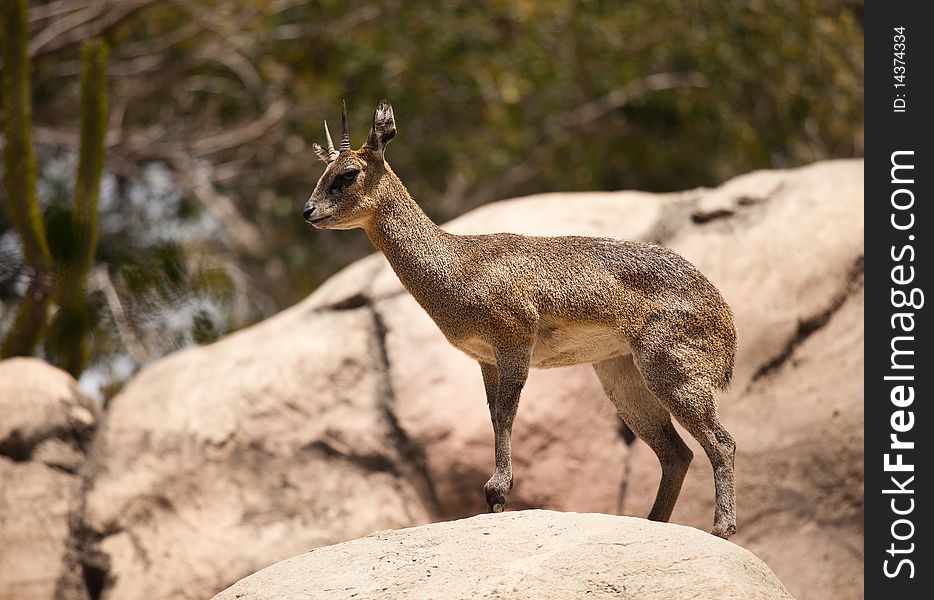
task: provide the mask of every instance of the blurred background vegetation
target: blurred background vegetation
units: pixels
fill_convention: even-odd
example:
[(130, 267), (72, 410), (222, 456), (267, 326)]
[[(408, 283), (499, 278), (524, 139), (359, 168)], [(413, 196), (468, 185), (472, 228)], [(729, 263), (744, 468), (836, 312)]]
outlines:
[[(33, 352), (82, 375), (83, 387), (106, 397), (141, 365), (179, 347), (211, 341), (299, 301), (336, 270), (372, 250), (362, 232), (309, 232), (299, 213), (322, 171), (310, 144), (322, 140), (322, 120), (337, 121), (341, 98), (347, 99), (354, 147), (363, 142), (376, 101), (392, 100), (400, 132), (388, 158), (416, 199), (435, 220), (443, 221), (490, 201), (538, 191), (631, 189), (668, 191), (716, 184), (731, 176), (759, 168), (795, 166), (826, 158), (863, 155), (863, 3), (850, 0), (633, 0), (389, 1), (364, 3), (330, 0), (3, 0), (9, 6), (25, 3), (23, 51), (32, 116), (26, 129), (36, 158), (36, 208), (49, 245), (46, 267), (31, 252), (13, 213), (29, 185), (19, 172), (5, 189), (0, 219), (0, 336), (8, 349), (32, 290), (49, 288)], [(91, 134), (84, 133), (89, 113), (104, 117), (102, 174), (94, 190)], [(4, 18), (4, 85), (13, 78), (11, 18)], [(106, 73), (96, 113), (89, 107), (95, 59)], [(0, 121), (21, 124), (23, 114), (5, 92)], [(5, 132), (2, 152), (25, 158), (23, 147)]]

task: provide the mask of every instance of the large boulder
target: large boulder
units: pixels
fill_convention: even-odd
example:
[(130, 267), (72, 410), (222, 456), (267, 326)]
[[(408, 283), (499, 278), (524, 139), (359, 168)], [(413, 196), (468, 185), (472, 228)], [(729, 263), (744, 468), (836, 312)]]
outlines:
[(106, 423), (95, 442), (95, 453), (101, 456), (86, 496), (85, 527), (101, 535), (97, 549), (109, 557), (107, 599), (204, 598), (238, 578), (290, 554), (385, 528), (425, 522), (433, 518), (417, 491), (423, 483), (400, 455), (399, 431), (388, 405), (390, 396), (374, 318), (367, 308), (325, 312), (301, 305), (256, 327), (236, 333), (213, 345), (176, 353), (140, 373), (112, 402)]
[(619, 516), (529, 510), (496, 515), (488, 515), (400, 530), (375, 533), (364, 538), (313, 550), (276, 564), (246, 578), (216, 596), (214, 600), (286, 600), (374, 598), (424, 599), (437, 598), (536, 599), (547, 598), (631, 598), (668, 600), (673, 598), (766, 600), (792, 598), (769, 568), (750, 552), (721, 539), (687, 527)]
[(0, 600), (11, 600), (52, 598), (61, 582), (69, 579), (76, 565), (72, 558), (72, 532), (70, 515), (80, 501), (80, 480), (76, 474), (85, 460), (85, 452), (97, 421), (97, 412), (93, 403), (79, 392), (77, 382), (68, 374), (36, 359), (19, 358), (0, 361)]
[[(102, 598), (204, 598), (243, 576), (308, 548), (344, 541), (374, 531), (475, 514), (485, 510), (482, 486), (492, 471), (492, 434), (478, 366), (453, 348), (401, 286), (382, 256), (375, 255), (357, 262), (329, 280), (309, 298), (272, 319), (207, 346), (181, 351), (143, 370), (112, 402), (107, 421), (96, 441), (81, 524), (96, 542), (92, 549), (107, 558)], [(862, 393), (816, 376), (836, 368), (849, 385), (861, 380), (861, 348), (853, 328), (859, 315), (862, 260), (862, 161), (832, 161), (794, 170), (753, 172), (717, 188), (658, 195), (630, 192), (544, 195), (497, 203), (472, 212), (445, 226), (453, 232), (509, 231), (548, 235), (572, 233), (658, 241), (683, 253), (719, 286), (735, 311), (740, 339), (733, 388), (720, 399), (725, 423), (738, 439), (739, 532), (733, 541), (758, 549), (796, 596), (815, 599), (834, 595), (846, 574), (861, 568), (861, 460), (853, 450), (861, 444)], [(646, 514), (658, 476), (658, 463), (639, 440), (631, 444), (589, 366), (531, 373), (518, 414), (513, 447), (516, 481), (508, 507)], [(673, 521), (710, 528), (713, 491), (707, 461), (699, 450)], [(830, 489), (841, 505), (829, 512), (824, 503)], [(839, 446), (824, 442), (830, 430), (840, 432)]]

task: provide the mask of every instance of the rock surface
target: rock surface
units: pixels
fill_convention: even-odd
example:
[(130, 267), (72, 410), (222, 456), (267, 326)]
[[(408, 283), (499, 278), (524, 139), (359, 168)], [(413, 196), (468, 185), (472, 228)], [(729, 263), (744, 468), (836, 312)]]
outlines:
[(398, 434), (386, 404), (389, 398), (373, 315), (365, 308), (325, 313), (301, 306), (210, 346), (179, 352), (143, 371), (114, 399), (94, 450), (102, 457), (88, 491), (84, 521), (89, 529), (102, 534), (97, 548), (110, 558), (107, 599), (207, 598), (228, 583), (285, 556), (380, 529), (425, 522), (431, 518), (416, 492), (418, 477), (409, 475), (395, 440)]
[[(74, 528), (83, 535), (72, 543), (85, 569), (89, 595), (109, 600), (205, 598), (258, 569), (313, 547), (337, 543), (373, 532), (484, 512), (482, 486), (493, 468), (492, 434), (478, 366), (452, 347), (403, 289), (383, 258), (376, 254), (336, 274), (309, 298), (271, 319), (206, 346), (178, 352), (144, 369), (114, 398), (82, 473), (83, 493)], [(711, 278), (734, 309), (740, 336), (733, 386), (721, 399), (722, 419), (737, 439), (738, 533), (732, 540), (763, 557), (795, 597), (861, 597), (862, 537), (862, 161), (831, 161), (793, 170), (754, 172), (715, 188), (660, 195), (630, 192), (543, 195), (486, 205), (445, 226), (456, 233), (504, 231), (549, 235), (570, 233), (655, 241), (681, 252)], [(646, 515), (660, 474), (657, 461), (640, 440), (630, 444), (589, 365), (531, 373), (516, 420), (513, 446), (516, 481), (508, 509), (537, 508)], [(713, 491), (709, 465), (695, 444), (695, 459), (672, 521), (707, 529), (711, 526)], [(36, 503), (56, 498), (38, 490)]]
[(19, 358), (0, 361), (0, 599), (52, 598), (58, 585), (69, 573), (71, 566), (69, 559), (71, 536), (69, 516), (79, 500), (80, 482), (76, 474), (85, 458), (85, 450), (97, 421), (96, 410), (92, 402), (79, 393), (76, 381), (68, 374), (36, 359)]
[(424, 599), (437, 598), (535, 599), (546, 598), (631, 598), (668, 600), (672, 598), (722, 599), (785, 599), (792, 598), (765, 564), (749, 552), (733, 544), (691, 528), (627, 517), (532, 510), (471, 518), (394, 531), (379, 532), (360, 539), (307, 552), (274, 565), (244, 579), (217, 595), (214, 600), (284, 600), (372, 598)]

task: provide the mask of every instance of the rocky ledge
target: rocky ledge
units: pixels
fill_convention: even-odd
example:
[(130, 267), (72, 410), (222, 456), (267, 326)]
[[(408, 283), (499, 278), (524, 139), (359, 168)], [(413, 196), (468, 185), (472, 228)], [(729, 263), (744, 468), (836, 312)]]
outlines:
[(527, 510), (494, 515), (486, 514), (470, 518), (372, 534), (352, 541), (316, 549), (275, 564), (245, 578), (214, 597), (214, 600), (281, 600), (385, 598), (460, 598), (511, 599), (567, 598), (714, 599), (789, 599), (790, 595), (769, 568), (752, 553), (736, 545), (690, 527), (603, 514)]

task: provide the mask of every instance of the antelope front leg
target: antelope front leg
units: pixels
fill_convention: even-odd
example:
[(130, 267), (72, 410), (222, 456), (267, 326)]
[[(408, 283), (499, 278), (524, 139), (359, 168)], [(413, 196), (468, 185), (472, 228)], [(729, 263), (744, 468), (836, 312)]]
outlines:
[(495, 438), (495, 471), (484, 487), (487, 504), (490, 511), (495, 513), (502, 512), (505, 508), (507, 495), (513, 484), (513, 477), (511, 459), (511, 435), (513, 422), (517, 411), (520, 394), (528, 373), (528, 356), (505, 355), (497, 361), (497, 366), (481, 364)]
[(507, 442), (505, 464), (508, 471), (508, 479), (503, 478), (504, 473), (500, 471), (501, 457), (501, 444), (497, 416), (499, 377), (497, 366), (481, 362), (480, 366), (483, 377), (487, 401), (494, 430), (495, 442), (495, 459), (496, 469), (493, 475), (484, 487), (489, 512), (501, 512), (505, 506), (505, 494), (512, 485), (511, 460), (511, 451)]

